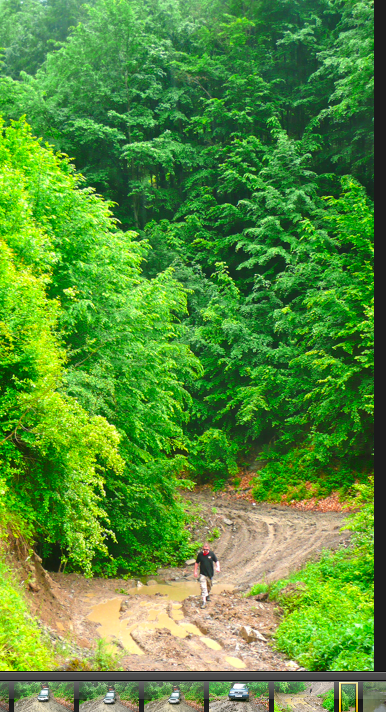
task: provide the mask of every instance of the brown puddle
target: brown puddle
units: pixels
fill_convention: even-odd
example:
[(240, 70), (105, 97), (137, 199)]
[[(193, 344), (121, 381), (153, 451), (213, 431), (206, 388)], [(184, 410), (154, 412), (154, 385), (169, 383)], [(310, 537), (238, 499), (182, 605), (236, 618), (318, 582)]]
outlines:
[(226, 662), (236, 668), (245, 668), (246, 666), (244, 662), (238, 658), (237, 658), (230, 656), (226, 656), (225, 658)]
[(128, 621), (120, 621), (120, 612), (121, 598), (115, 598), (99, 604), (94, 607), (88, 616), (89, 620), (99, 623), (99, 633), (101, 637), (105, 637), (109, 640), (118, 639), (129, 653), (134, 654), (142, 655), (143, 652), (130, 635), (131, 630), (138, 626), (135, 624), (128, 627)]
[[(153, 596), (157, 594), (165, 595), (173, 601), (179, 602), (184, 600), (189, 596), (193, 595), (196, 596), (200, 595), (200, 588), (198, 582), (196, 580), (192, 581), (171, 582), (170, 584), (163, 583), (159, 583), (151, 585), (144, 585), (142, 586), (128, 589), (128, 594), (133, 595), (140, 595)], [(231, 591), (235, 588), (230, 584), (214, 583), (213, 593), (217, 594), (223, 591)]]
[[(131, 632), (135, 630), (152, 630), (166, 628), (175, 638), (184, 638), (197, 635), (198, 642), (193, 647), (200, 646), (201, 641), (207, 647), (213, 650), (221, 650), (221, 645), (215, 641), (203, 635), (197, 626), (184, 620), (182, 606), (179, 602), (191, 595), (200, 595), (199, 587), (196, 581), (188, 582), (184, 581), (180, 583), (146, 585), (139, 588), (128, 589), (127, 596), (134, 595), (152, 596), (154, 600), (133, 601), (133, 606), (121, 617), (121, 604), (125, 597), (117, 597), (98, 604), (91, 611), (88, 616), (89, 620), (99, 623), (98, 633), (109, 641), (118, 640), (130, 654), (144, 655), (144, 653), (131, 636)], [(216, 593), (234, 588), (229, 584), (216, 584)], [(166, 596), (172, 603), (170, 616), (166, 609), (167, 605)], [(233, 665), (237, 667), (244, 667), (246, 666), (234, 657), (227, 660), (232, 664), (231, 660), (236, 660), (242, 665)], [(155, 594), (162, 593), (162, 597), (156, 598)], [(195, 641), (189, 641), (192, 645)]]
[(208, 647), (213, 650), (221, 650), (221, 645), (217, 642), (212, 639), (206, 637), (202, 637), (201, 639), (207, 646)]

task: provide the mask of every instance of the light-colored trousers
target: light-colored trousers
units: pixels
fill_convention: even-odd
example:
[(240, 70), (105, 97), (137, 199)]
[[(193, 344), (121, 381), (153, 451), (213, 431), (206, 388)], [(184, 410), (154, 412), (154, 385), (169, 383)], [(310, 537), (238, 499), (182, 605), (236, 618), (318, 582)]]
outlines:
[(212, 579), (202, 574), (201, 573), (199, 577), (199, 581), (201, 588), (201, 593), (203, 597), (207, 597), (208, 596), (212, 586)]

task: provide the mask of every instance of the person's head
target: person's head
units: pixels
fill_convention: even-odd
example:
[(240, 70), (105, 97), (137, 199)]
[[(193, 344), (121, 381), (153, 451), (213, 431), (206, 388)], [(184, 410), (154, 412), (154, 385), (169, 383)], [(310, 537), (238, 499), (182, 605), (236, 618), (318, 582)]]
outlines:
[(208, 542), (205, 542), (203, 545), (203, 551), (204, 555), (208, 555), (210, 550), (210, 547)]

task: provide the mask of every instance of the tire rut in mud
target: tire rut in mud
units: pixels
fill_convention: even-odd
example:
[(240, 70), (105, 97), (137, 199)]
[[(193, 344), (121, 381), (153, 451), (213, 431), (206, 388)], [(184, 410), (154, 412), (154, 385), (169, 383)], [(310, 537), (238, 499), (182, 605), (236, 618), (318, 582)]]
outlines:
[(80, 702), (79, 707), (79, 712), (108, 712), (109, 710), (112, 712), (128, 712), (128, 708), (121, 703), (118, 696), (116, 696), (116, 702), (113, 704), (105, 704), (103, 701), (103, 696), (98, 698), (84, 702)]
[(194, 712), (194, 708), (187, 704), (183, 698), (179, 704), (172, 704), (168, 703), (168, 698), (162, 698), (154, 701), (146, 702), (144, 708), (145, 712), (172, 712), (172, 710), (176, 710), (176, 712)]
[(265, 707), (252, 698), (249, 702), (243, 701), (239, 701), (235, 702), (227, 699), (214, 701), (210, 701), (209, 706), (210, 712), (266, 712)]
[(14, 706), (15, 712), (68, 712), (68, 708), (58, 702), (52, 697), (46, 702), (39, 702), (35, 695), (34, 697), (22, 699), (15, 702)]
[[(286, 577), (292, 570), (300, 568), (311, 557), (320, 553), (323, 548), (335, 548), (340, 543), (349, 539), (349, 534), (339, 532), (345, 516), (340, 513), (303, 512), (282, 506), (259, 505), (255, 507), (248, 502), (232, 501), (224, 498), (203, 494), (194, 499), (202, 504), (204, 511), (216, 506), (216, 526), (220, 532), (220, 537), (211, 544), (221, 564), (221, 574), (215, 574), (216, 579), (225, 582), (231, 582), (243, 589), (254, 583), (261, 581), (263, 577), (267, 582)], [(224, 523), (224, 519), (233, 523), (229, 524)]]

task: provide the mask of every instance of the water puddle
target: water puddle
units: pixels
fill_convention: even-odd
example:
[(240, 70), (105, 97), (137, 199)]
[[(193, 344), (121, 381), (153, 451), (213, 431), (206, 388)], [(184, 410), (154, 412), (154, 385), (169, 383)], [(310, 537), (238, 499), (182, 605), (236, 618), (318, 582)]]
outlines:
[[(130, 654), (141, 655), (145, 654), (130, 634), (136, 630), (141, 631), (149, 631), (165, 628), (176, 638), (189, 638), (189, 645), (195, 647), (194, 641), (190, 640), (192, 635), (197, 637), (207, 647), (213, 650), (221, 650), (221, 645), (210, 638), (205, 637), (197, 626), (184, 620), (184, 613), (180, 602), (191, 595), (199, 596), (200, 591), (197, 581), (181, 581), (183, 582), (159, 583), (128, 589), (126, 596), (135, 596), (126, 610), (121, 619), (121, 603), (125, 600), (122, 596), (107, 600), (94, 606), (88, 616), (89, 620), (99, 624), (98, 633), (112, 643), (117, 639)], [(215, 594), (229, 590), (233, 590), (233, 586), (229, 584), (216, 584)], [(228, 662), (235, 667), (246, 667), (238, 658), (227, 658)], [(138, 600), (138, 596), (152, 596), (151, 600)], [(165, 609), (169, 606), (170, 615)], [(163, 596), (157, 599), (157, 594)]]
[[(114, 638), (119, 640), (129, 653), (141, 655), (144, 653), (133, 639), (130, 633), (137, 628), (143, 630), (151, 630), (167, 628), (174, 637), (179, 638), (185, 638), (190, 634), (202, 637), (201, 631), (193, 624), (186, 622), (182, 622), (180, 626), (175, 619), (170, 617), (167, 612), (152, 608), (145, 611), (143, 620), (139, 620), (136, 615), (134, 623), (130, 618), (122, 619), (120, 617), (121, 598), (115, 598), (99, 604), (94, 607), (88, 616), (90, 620), (100, 624), (98, 631), (101, 636), (113, 641)], [(179, 615), (179, 621), (183, 618), (182, 611), (177, 610), (172, 612)]]
[(111, 641), (115, 638), (119, 640), (128, 652), (132, 654), (143, 655), (143, 652), (130, 635), (131, 630), (138, 626), (134, 624), (128, 627), (128, 621), (121, 621), (119, 617), (120, 613), (121, 598), (115, 598), (99, 604), (94, 607), (88, 616), (89, 620), (99, 623), (99, 633), (101, 637), (104, 637)]
[[(143, 585), (138, 588), (137, 587), (129, 588), (127, 592), (128, 595), (136, 595), (153, 596), (161, 594), (168, 597), (171, 601), (179, 602), (184, 600), (190, 595), (199, 596), (200, 594), (200, 588), (197, 580), (189, 581), (183, 580), (185, 581), (179, 581), (167, 583), (160, 583), (148, 585)], [(212, 593), (218, 594), (224, 591), (231, 591), (235, 588), (232, 584), (219, 583), (215, 582)]]
[(225, 659), (227, 663), (236, 668), (245, 668), (246, 664), (238, 658), (237, 658), (230, 656), (226, 656)]
[(206, 646), (213, 650), (221, 650), (222, 648), (220, 644), (212, 639), (205, 637), (201, 637), (201, 642), (205, 643)]
[(148, 630), (153, 630), (157, 628), (166, 628), (170, 631), (173, 636), (180, 638), (184, 638), (187, 636), (187, 632), (172, 619), (171, 619), (167, 613), (163, 612), (157, 612), (157, 617), (152, 621), (147, 620), (140, 623), (141, 629)]
[(172, 606), (172, 616), (175, 621), (177, 621), (181, 620), (185, 617), (183, 611), (180, 609), (182, 609), (182, 605), (177, 603), (173, 603)]
[(193, 624), (186, 622), (182, 622), (179, 627), (182, 627), (189, 633), (194, 635), (201, 636), (203, 635), (199, 628), (197, 627)]

